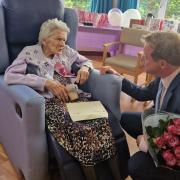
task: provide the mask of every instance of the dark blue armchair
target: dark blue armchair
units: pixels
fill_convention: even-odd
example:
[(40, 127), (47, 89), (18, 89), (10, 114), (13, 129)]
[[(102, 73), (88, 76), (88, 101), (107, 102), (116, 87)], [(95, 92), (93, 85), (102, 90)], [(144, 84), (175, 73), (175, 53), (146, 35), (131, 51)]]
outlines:
[(71, 29), (67, 42), (71, 47), (76, 48), (76, 38), (78, 19), (75, 11), (68, 8), (64, 8), (64, 1), (58, 0), (32, 0), (28, 1), (20, 0), (0, 0), (0, 75), (0, 142), (4, 147), (9, 157), (16, 169), (20, 171), (24, 176), (26, 180), (43, 180), (47, 179), (48, 165), (48, 158), (47, 143), (45, 131), (45, 110), (44, 98), (27, 86), (19, 85), (8, 86), (4, 83), (3, 76), (5, 70), (11, 63), (22, 49), (25, 46), (37, 43), (39, 30), (42, 23), (49, 18), (58, 18), (64, 20)]
[[(50, 18), (58, 18), (64, 20), (70, 28), (71, 31), (68, 37), (67, 44), (74, 49), (76, 48), (76, 36), (78, 24), (78, 20), (75, 10), (67, 8), (64, 8), (64, 0), (0, 0), (0, 83), (0, 142), (4, 147), (11, 161), (16, 169), (24, 176), (26, 180), (43, 180), (48, 179), (48, 150), (47, 139), (45, 131), (45, 105), (44, 98), (31, 88), (23, 85), (14, 85), (8, 86), (4, 83), (3, 76), (5, 70), (11, 63), (22, 49), (24, 46), (35, 44), (38, 39), (38, 35), (41, 24), (46, 20)], [(116, 140), (117, 152), (119, 160), (119, 167), (123, 172), (124, 178), (127, 174), (127, 159), (129, 154), (124, 134), (119, 124), (120, 116), (121, 116), (119, 104), (121, 85), (121, 80), (113, 75), (100, 75), (98, 71), (93, 70), (87, 83), (82, 88), (87, 91), (92, 93), (93, 98), (101, 101), (108, 110), (110, 124), (112, 128), (113, 134)], [(83, 174), (77, 163), (71, 158), (67, 152), (59, 146), (57, 146), (56, 157), (58, 156), (58, 162), (60, 170), (61, 178), (70, 180), (73, 179), (81, 180), (83, 178)]]

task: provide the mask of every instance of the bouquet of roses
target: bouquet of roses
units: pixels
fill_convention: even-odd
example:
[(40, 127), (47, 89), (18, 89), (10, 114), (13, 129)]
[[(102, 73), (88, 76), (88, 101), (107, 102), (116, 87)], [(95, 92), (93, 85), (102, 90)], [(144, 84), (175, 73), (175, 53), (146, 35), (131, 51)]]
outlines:
[(143, 115), (142, 117), (143, 131), (147, 145), (148, 143), (149, 152), (154, 160), (155, 164), (158, 166), (163, 166), (176, 170), (180, 170), (180, 115), (165, 112), (161, 113), (158, 113), (154, 114), (152, 109), (151, 111), (146, 111)]

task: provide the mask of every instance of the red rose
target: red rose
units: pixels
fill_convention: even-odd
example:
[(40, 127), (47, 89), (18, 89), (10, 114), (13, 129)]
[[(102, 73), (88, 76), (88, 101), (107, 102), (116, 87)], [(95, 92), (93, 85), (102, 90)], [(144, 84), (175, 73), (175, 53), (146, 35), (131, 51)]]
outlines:
[(171, 135), (173, 136), (170, 136), (168, 140), (168, 144), (172, 147), (177, 147), (175, 146), (179, 145), (180, 141), (179, 143), (179, 138), (177, 136)]
[(175, 166), (177, 162), (177, 161), (173, 153), (172, 153), (168, 150), (167, 150), (163, 152), (162, 155), (164, 159), (165, 160), (167, 165), (170, 166)]
[(175, 147), (175, 148), (174, 152), (176, 157), (177, 157), (178, 160), (180, 160), (180, 146), (179, 146)]
[(162, 137), (157, 137), (155, 140), (155, 144), (160, 148), (166, 147), (165, 146), (165, 141), (163, 137), (161, 136)]

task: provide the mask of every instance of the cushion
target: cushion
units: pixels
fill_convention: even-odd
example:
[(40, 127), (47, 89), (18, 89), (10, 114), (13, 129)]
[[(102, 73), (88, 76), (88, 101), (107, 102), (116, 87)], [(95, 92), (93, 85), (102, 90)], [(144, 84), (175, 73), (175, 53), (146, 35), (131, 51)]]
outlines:
[[(46, 3), (44, 3), (44, 0), (33, 0), (27, 1), (23, 0), (19, 0), (19, 2), (12, 0), (2, 0), (2, 3), (4, 8), (5, 16), (6, 28), (8, 44), (9, 45), (8, 47), (10, 55), (10, 61), (14, 60), (22, 49), (23, 47), (28, 45), (35, 44), (38, 40), (38, 36), (41, 24), (48, 19), (56, 18), (63, 19), (64, 15), (64, 1), (62, 0), (46, 0)], [(43, 6), (43, 8), (40, 7)]]
[(120, 54), (120, 55), (107, 58), (106, 61), (106, 65), (114, 65), (118, 67), (119, 66), (123, 68), (129, 69), (133, 69), (137, 67), (137, 59), (138, 61), (137, 57), (135, 57), (127, 55)]

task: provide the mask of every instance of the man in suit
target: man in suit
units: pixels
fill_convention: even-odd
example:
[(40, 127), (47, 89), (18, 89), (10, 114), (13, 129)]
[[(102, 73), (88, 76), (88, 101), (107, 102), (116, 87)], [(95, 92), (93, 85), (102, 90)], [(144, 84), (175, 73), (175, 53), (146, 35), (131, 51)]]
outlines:
[[(146, 87), (139, 87), (134, 84), (126, 79), (122, 77), (122, 91), (129, 95), (137, 100), (142, 101), (152, 100), (154, 101), (156, 112), (161, 110), (178, 114), (180, 114), (180, 35), (176, 33), (170, 32), (155, 32), (147, 35), (143, 38), (144, 42), (143, 57), (145, 69), (146, 72), (153, 75), (158, 77)], [(142, 135), (141, 112), (123, 112), (121, 120), (121, 125), (125, 131), (133, 137), (137, 139), (137, 144), (139, 147), (140, 151), (134, 154), (129, 160), (129, 173), (133, 180), (180, 180), (180, 173), (172, 171), (166, 168), (156, 168), (154, 163), (150, 155), (149, 155), (147, 146)], [(107, 67), (102, 67), (101, 72), (102, 74), (109, 73), (120, 75), (110, 67), (106, 66)]]

